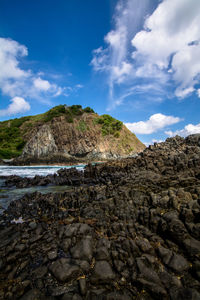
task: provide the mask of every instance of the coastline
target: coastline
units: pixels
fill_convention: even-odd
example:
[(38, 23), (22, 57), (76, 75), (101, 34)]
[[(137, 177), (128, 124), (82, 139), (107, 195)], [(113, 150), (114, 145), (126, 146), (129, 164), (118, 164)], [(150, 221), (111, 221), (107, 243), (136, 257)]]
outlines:
[[(105, 160), (103, 161), (93, 161), (89, 162), (69, 163), (66, 164), (62, 163), (56, 163), (48, 164), (40, 163), (42, 164), (37, 163), (37, 164), (35, 163), (27, 165), (27, 164), (22, 165), (4, 164), (0, 164), (0, 168), (3, 167), (31, 167), (29, 168), (34, 167), (74, 167), (85, 166), (89, 164), (93, 165), (98, 164), (105, 163), (109, 162)], [(110, 161), (112, 161), (111, 159)]]
[(8, 160), (0, 159), (0, 167), (3, 166), (11, 166), (15, 167), (32, 166), (75, 166), (93, 164), (104, 163), (108, 162), (123, 159), (128, 157), (121, 157), (103, 160), (82, 160), (72, 161), (54, 162), (50, 162), (47, 160), (39, 160), (38, 162), (22, 161), (21, 161), (18, 163), (14, 161), (13, 160), (13, 159)]
[(62, 192), (43, 194), (38, 191), (24, 195), (21, 199), (12, 202), (0, 218), (0, 230), (1, 280), (0, 299), (66, 299), (130, 299), (185, 299), (185, 295), (192, 299), (200, 299), (200, 276), (199, 272), (200, 238), (199, 216), (200, 210), (200, 134), (185, 138), (177, 137), (169, 139), (164, 143), (150, 147), (134, 158), (128, 158), (100, 164), (86, 166), (85, 171), (81, 172), (73, 168), (59, 170), (57, 174), (45, 177), (25, 178), (14, 176), (7, 178), (6, 185), (14, 189), (38, 187), (45, 188), (53, 184), (63, 188)]

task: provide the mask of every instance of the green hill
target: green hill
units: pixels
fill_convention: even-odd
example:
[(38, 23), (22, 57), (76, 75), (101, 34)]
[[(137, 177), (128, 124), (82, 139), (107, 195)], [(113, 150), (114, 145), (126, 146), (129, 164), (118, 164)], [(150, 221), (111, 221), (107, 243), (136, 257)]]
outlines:
[[(92, 147), (96, 149), (96, 145), (104, 143), (103, 150), (97, 150), (100, 151), (112, 151), (112, 142), (113, 144), (113, 149), (118, 155), (123, 154), (128, 154), (135, 150), (135, 152), (144, 148), (144, 145), (124, 126), (122, 122), (115, 119), (109, 115), (104, 115), (100, 116), (93, 111), (90, 107), (83, 108), (79, 105), (65, 106), (67, 105), (60, 105), (51, 109), (45, 113), (33, 116), (29, 116), (11, 120), (0, 122), (0, 158), (9, 159), (9, 158), (18, 157), (23, 154), (23, 150), (28, 147), (27, 144), (32, 142), (33, 149), (35, 146), (31, 140), (33, 140), (41, 129), (48, 128), (51, 132), (55, 141), (56, 149), (56, 153), (61, 154), (68, 151), (69, 155), (76, 156), (76, 153), (71, 150), (66, 145), (75, 142), (77, 145), (77, 139), (82, 140), (86, 139), (90, 149), (85, 150), (84, 145), (81, 150), (82, 156), (87, 155), (87, 153), (92, 151)], [(73, 132), (67, 138), (66, 136), (66, 132)], [(120, 151), (126, 147), (126, 150)], [(31, 152), (29, 156), (33, 156)], [(61, 135), (59, 137), (59, 130)], [(28, 155), (27, 151), (24, 152)], [(117, 151), (116, 144), (118, 148)]]

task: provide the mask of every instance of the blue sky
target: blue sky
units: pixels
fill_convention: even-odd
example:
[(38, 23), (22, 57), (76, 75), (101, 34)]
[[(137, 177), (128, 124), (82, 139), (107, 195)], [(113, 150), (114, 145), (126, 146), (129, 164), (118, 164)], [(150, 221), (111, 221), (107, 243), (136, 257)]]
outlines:
[(0, 120), (41, 113), (58, 104), (80, 104), (85, 107), (90, 106), (99, 114), (108, 113), (124, 122), (143, 142), (147, 144), (165, 139), (176, 134), (184, 136), (195, 133), (200, 132), (200, 0), (194, 0), (106, 0), (102, 1), (96, 0), (75, 0), (71, 1), (61, 0), (36, 1), (30, 0), (0, 0)]

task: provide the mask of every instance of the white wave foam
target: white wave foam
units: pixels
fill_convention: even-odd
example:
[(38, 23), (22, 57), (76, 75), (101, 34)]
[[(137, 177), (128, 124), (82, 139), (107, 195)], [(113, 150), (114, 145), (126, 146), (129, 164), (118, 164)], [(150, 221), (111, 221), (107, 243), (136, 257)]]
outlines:
[(84, 169), (85, 165), (77, 165), (75, 166), (0, 166), (0, 176), (4, 176), (17, 175), (23, 177), (29, 177), (31, 178), (35, 176), (36, 175), (45, 176), (56, 173), (59, 169), (63, 168), (67, 168), (68, 169), (72, 167), (76, 167), (76, 169), (81, 171), (82, 170)]

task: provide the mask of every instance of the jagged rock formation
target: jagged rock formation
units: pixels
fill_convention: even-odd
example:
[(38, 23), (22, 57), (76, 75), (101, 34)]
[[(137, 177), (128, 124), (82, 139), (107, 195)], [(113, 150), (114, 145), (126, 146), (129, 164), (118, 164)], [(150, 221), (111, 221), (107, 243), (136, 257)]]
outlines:
[(30, 157), (38, 157), (36, 158), (44, 157), (57, 153), (58, 149), (58, 148), (55, 143), (55, 140), (50, 127), (49, 125), (43, 125), (39, 130), (27, 143), (24, 149), (23, 150), (22, 156), (23, 158)]
[(33, 179), (28, 179), (17, 177), (8, 177), (7, 184), (11, 186), (30, 186), (36, 184), (48, 184), (69, 185), (65, 193), (44, 195), (37, 193), (26, 195), (20, 200), (11, 203), (8, 209), (0, 219), (0, 274), (1, 278), (0, 299), (65, 299), (109, 300), (113, 299), (126, 300), (137, 299), (142, 300), (160, 299), (169, 300), (200, 299), (200, 135), (192, 135), (185, 139), (178, 137), (169, 139), (164, 143), (156, 144), (146, 149), (135, 158), (122, 159), (95, 166), (88, 165), (84, 172), (79, 172), (74, 169), (68, 170), (61, 170), (57, 176), (37, 177)]
[[(16, 146), (18, 150), (23, 145), (22, 155), (15, 159), (14, 164), (35, 163), (73, 163), (81, 161), (85, 162), (99, 160), (103, 160), (132, 155), (143, 150), (145, 147), (137, 138), (134, 134), (129, 131), (121, 122), (108, 115), (99, 116), (89, 108), (83, 109), (80, 105), (68, 107), (61, 105), (52, 109), (45, 114), (36, 116), (19, 119), (13, 121), (17, 126), (18, 134), (20, 137), (20, 143)], [(11, 126), (12, 131), (12, 123), (5, 123), (0, 126)], [(15, 145), (4, 145), (4, 148), (9, 146), (13, 149)], [(17, 144), (19, 140), (16, 135), (15, 139)]]

